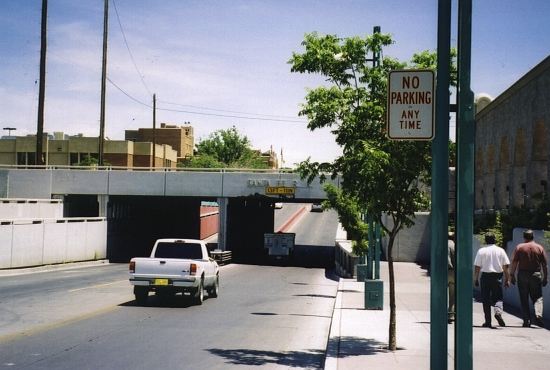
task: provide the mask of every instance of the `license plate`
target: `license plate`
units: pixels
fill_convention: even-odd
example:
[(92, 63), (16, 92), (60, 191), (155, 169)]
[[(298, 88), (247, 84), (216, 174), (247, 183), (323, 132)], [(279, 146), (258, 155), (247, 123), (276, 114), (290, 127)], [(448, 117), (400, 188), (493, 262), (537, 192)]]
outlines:
[(154, 285), (164, 286), (168, 285), (168, 279), (154, 279)]

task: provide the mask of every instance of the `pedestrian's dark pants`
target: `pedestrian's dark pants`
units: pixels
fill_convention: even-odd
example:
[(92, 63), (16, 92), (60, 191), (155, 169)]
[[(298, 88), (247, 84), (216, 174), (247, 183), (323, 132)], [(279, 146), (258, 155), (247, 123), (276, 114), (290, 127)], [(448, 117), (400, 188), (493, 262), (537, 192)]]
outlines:
[(530, 314), (529, 299), (530, 297), (534, 305), (535, 313), (536, 316), (542, 317), (543, 306), (542, 291), (542, 275), (540, 271), (536, 271), (518, 270), (518, 287), (522, 311), (524, 321), (530, 321)]
[(481, 294), (483, 303), (483, 308), (485, 319), (485, 323), (491, 324), (491, 307), (495, 305), (495, 314), (502, 314), (503, 306), (502, 277), (503, 273), (489, 273), (483, 272), (480, 281)]

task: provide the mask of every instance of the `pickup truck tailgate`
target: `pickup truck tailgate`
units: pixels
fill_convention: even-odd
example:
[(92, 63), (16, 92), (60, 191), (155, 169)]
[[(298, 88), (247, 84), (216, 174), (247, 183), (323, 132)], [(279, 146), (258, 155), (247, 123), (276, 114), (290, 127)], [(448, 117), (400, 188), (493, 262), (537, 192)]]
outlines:
[(191, 262), (167, 258), (134, 258), (135, 268), (134, 276), (147, 277), (171, 277), (175, 278), (190, 275), (190, 266)]

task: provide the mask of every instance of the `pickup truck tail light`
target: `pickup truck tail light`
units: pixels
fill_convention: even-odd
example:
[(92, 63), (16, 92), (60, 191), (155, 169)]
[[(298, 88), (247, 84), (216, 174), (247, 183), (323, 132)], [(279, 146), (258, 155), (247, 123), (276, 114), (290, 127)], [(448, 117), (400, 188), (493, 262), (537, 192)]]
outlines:
[(131, 261), (129, 265), (129, 272), (134, 273), (135, 271), (135, 262), (133, 261)]
[(196, 275), (197, 269), (197, 265), (198, 264), (192, 263), (190, 265), (190, 275)]

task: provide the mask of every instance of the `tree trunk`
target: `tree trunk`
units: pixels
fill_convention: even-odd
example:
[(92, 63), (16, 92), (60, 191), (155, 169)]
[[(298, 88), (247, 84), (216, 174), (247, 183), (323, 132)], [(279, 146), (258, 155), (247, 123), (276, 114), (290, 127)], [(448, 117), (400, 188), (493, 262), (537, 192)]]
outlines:
[(395, 289), (395, 280), (392, 251), (396, 233), (392, 232), (389, 237), (388, 244), (388, 253), (387, 257), (388, 261), (389, 277), (389, 292), (390, 304), (389, 302), (390, 310), (389, 335), (388, 349), (394, 352), (397, 348), (396, 341), (396, 312)]

